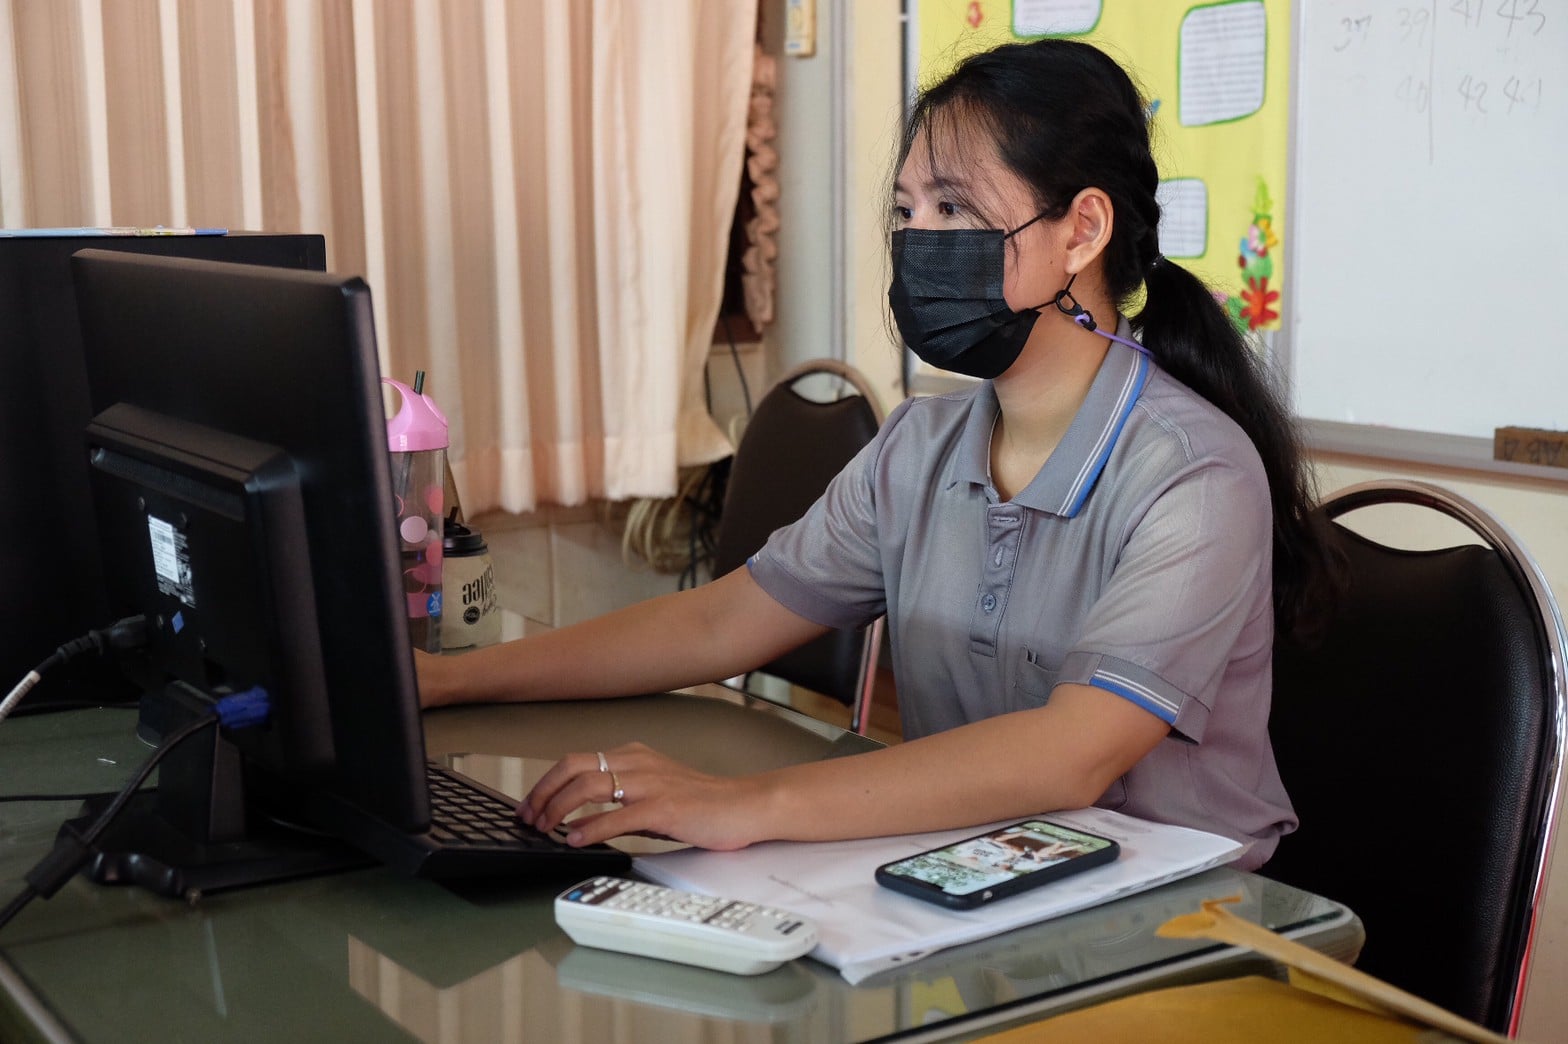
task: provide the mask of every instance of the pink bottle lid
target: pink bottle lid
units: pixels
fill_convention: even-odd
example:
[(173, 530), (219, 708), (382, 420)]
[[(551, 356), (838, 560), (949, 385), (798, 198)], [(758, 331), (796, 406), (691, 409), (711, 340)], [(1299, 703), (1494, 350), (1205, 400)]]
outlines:
[(381, 383), (392, 386), (399, 392), (402, 401), (398, 411), (387, 423), (389, 449), (393, 452), (417, 451), (443, 449), (448, 446), (448, 421), (429, 394), (417, 393), (409, 386), (395, 379), (383, 377)]

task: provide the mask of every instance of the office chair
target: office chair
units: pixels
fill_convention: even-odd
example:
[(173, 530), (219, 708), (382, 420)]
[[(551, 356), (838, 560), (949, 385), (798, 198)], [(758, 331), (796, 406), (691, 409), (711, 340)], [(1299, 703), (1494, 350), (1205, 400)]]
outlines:
[[(1558, 609), (1534, 562), (1501, 523), (1473, 503), (1430, 483), (1391, 480), (1353, 485), (1327, 498), (1319, 508), (1348, 566), (1348, 587), (1320, 645), (1304, 647), (1286, 639), (1276, 642), (1270, 730), (1280, 771), (1301, 821), (1300, 830), (1285, 837), (1261, 873), (1340, 901), (1361, 916), (1367, 936), (1357, 967), (1497, 1032), (1515, 1032), (1555, 821), (1564, 737), (1564, 628)], [(1383, 504), (1413, 505), (1441, 512), (1467, 526), (1481, 542), (1431, 551), (1398, 550), (1365, 538), (1332, 520), (1358, 508)]]
[[(853, 367), (829, 358), (803, 363), (782, 377), (763, 397), (751, 415), (732, 460), (714, 553), (713, 572), (718, 577), (744, 564), (775, 530), (799, 519), (824, 491), (831, 480), (878, 431), (883, 414), (865, 378)], [(763, 672), (834, 699), (850, 708), (852, 730), (865, 733), (884, 624), (880, 618), (863, 628), (831, 632), (759, 668)], [(806, 399), (794, 389), (801, 378), (824, 373), (840, 378), (855, 391), (828, 403)]]

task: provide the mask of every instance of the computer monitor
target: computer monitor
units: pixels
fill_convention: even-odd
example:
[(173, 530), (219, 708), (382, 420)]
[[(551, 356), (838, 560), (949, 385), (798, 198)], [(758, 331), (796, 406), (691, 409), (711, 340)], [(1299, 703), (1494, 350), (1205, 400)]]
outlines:
[[(107, 622), (99, 544), (93, 521), (82, 432), (91, 416), (70, 264), (74, 252), (91, 247), (141, 254), (194, 257), (292, 268), (325, 269), (325, 243), (322, 235), (233, 232), (222, 235), (139, 236), (35, 235), (12, 231), (0, 236), (0, 358), (4, 364), (4, 380), (0, 382), (0, 491), (0, 529), (7, 537), (0, 549), (0, 610), (0, 674), (10, 685), (44, 660), (59, 645)], [(66, 702), (118, 702), (135, 696), (107, 662), (89, 657), (52, 672), (18, 710)]]
[[(403, 831), (422, 831), (429, 819), (424, 746), (408, 630), (369, 289), (360, 278), (229, 263), (83, 250), (72, 260), (93, 417), (87, 431), (87, 450), (111, 616), (145, 614), (153, 623), (150, 646), (133, 662), (145, 696), (142, 719), (156, 731), (174, 727), (212, 695), (265, 689), (272, 718), (257, 729), (218, 733), (162, 767), (157, 795), (105, 845), (96, 875), (178, 892), (231, 886), (314, 871), (358, 855), (268, 823), (292, 818), (352, 840), (371, 819)], [(248, 844), (254, 849), (236, 863), (224, 858)]]

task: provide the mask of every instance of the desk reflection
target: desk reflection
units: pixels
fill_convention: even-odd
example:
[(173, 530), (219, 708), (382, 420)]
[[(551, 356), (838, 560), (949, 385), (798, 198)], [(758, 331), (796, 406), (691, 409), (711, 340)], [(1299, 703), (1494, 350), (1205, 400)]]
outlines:
[[(347, 933), (349, 986), (416, 1039), (446, 1044), (535, 1040), (574, 1042), (610, 1039), (732, 1041), (861, 1040), (931, 1026), (1033, 999), (1060, 996), (1065, 1009), (1087, 988), (1104, 987), (1108, 995), (1140, 988), (1135, 980), (1117, 983), (1131, 971), (1181, 977), (1186, 967), (1210, 962), (1222, 947), (1201, 940), (1161, 939), (1153, 934), (1159, 923), (1196, 909), (1202, 900), (1236, 895), (1239, 915), (1264, 924), (1305, 927), (1343, 914), (1330, 903), (1252, 876), (1217, 869), (1129, 900), (1097, 907), (934, 954), (910, 967), (889, 971), (851, 989), (832, 968), (805, 958), (762, 976), (744, 977), (575, 945), (555, 927), (550, 903), (543, 894), (519, 904), (515, 889), (489, 905), (483, 892), (444, 889), (441, 901), (399, 919), (395, 895), (360, 897), (366, 917), (380, 911), (379, 934), (351, 924)], [(549, 767), (550, 760), (457, 753), (446, 757), (453, 767), (513, 797), (525, 793)], [(672, 843), (634, 838), (616, 842), (635, 852), (667, 850)]]
[(348, 979), (353, 991), (413, 1037), (431, 1044), (483, 1044), (532, 1041), (593, 1044), (606, 1040), (777, 1042), (840, 1039), (839, 1022), (819, 995), (819, 977), (802, 962), (793, 962), (761, 976), (739, 977), (704, 969), (577, 946), (557, 932), (524, 951), (454, 982), (450, 964), (419, 957), (407, 964), (360, 935), (347, 935)]
[[(750, 979), (575, 946), (554, 923), (553, 898), (568, 882), (533, 884), (514, 879), (445, 886), (373, 868), (203, 896), (196, 905), (74, 879), (48, 903), (32, 903), (0, 937), (0, 1039), (149, 1040), (241, 1042), (291, 1040), (476, 1042), (541, 1041), (860, 1042), (973, 1034), (1152, 986), (1257, 970), (1258, 959), (1197, 940), (1157, 940), (1152, 928), (1206, 899), (1242, 894), (1239, 913), (1341, 960), (1353, 960), (1364, 937), (1358, 920), (1340, 905), (1252, 875), (1219, 869), (1155, 891), (936, 954), (852, 987), (821, 962), (805, 959)], [(712, 772), (737, 771), (836, 754), (842, 737), (822, 734), (768, 708), (684, 695), (581, 705), (462, 708), (430, 715), (431, 752), (506, 794), (522, 795), (559, 754), (647, 736)], [(126, 722), (106, 712), (75, 712), (8, 721), (0, 741), (13, 792), (71, 793), (104, 789), (142, 754)], [(0, 806), (0, 876), (15, 882), (44, 853), (69, 805), (11, 802)], [(649, 852), (670, 844), (633, 838), (621, 843)], [(476, 749), (539, 756), (530, 758), (448, 753)]]

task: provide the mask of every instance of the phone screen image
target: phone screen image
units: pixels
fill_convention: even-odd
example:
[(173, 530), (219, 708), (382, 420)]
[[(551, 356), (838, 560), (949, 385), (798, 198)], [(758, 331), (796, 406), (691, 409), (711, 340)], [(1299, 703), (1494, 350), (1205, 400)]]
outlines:
[(950, 905), (972, 905), (995, 898), (1115, 859), (1118, 847), (1114, 841), (1044, 821), (1029, 820), (882, 866), (876, 875), (884, 884)]

